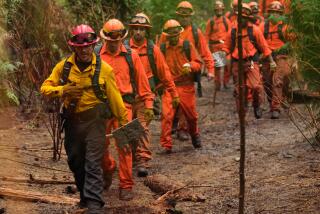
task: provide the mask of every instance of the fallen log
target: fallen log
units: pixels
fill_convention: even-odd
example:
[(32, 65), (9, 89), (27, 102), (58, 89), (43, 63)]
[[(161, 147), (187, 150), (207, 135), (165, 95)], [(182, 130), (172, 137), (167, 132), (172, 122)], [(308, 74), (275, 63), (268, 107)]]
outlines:
[(174, 203), (174, 201), (183, 201), (204, 202), (205, 198), (202, 194), (196, 193), (189, 188), (193, 187), (188, 184), (186, 185), (180, 182), (175, 181), (163, 175), (156, 174), (156, 175), (149, 176), (145, 179), (144, 184), (148, 187), (154, 192), (163, 195), (157, 199), (155, 203), (163, 203), (163, 201), (168, 201), (168, 200)]
[(60, 180), (44, 179), (31, 178), (15, 177), (9, 177), (1, 176), (0, 179), (2, 181), (14, 182), (18, 183), (41, 184), (39, 185), (47, 184), (58, 185), (73, 184), (76, 182), (72, 181), (64, 181)]
[(31, 191), (33, 192), (27, 191), (17, 190), (6, 188), (0, 187), (0, 195), (1, 197), (24, 201), (33, 202), (53, 203), (71, 205), (76, 205), (79, 201), (79, 199), (58, 195), (45, 195), (39, 192), (37, 192)]

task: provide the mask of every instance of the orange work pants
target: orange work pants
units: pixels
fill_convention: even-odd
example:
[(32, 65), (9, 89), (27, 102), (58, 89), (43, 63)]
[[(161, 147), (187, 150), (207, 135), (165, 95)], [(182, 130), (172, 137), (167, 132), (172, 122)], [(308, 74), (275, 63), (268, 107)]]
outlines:
[(271, 71), (269, 62), (266, 60), (263, 64), (262, 71), (263, 75), (264, 85), (270, 105), (271, 110), (274, 111), (280, 111), (281, 105), (284, 100), (283, 92), (288, 92), (289, 86), (289, 75), (291, 74), (290, 61), (286, 55), (279, 55), (275, 57), (274, 58), (274, 59), (277, 65), (275, 71)]
[[(243, 86), (246, 90), (246, 94), (248, 95), (248, 91), (252, 96), (252, 103), (254, 108), (259, 107), (263, 102), (264, 97), (264, 93), (262, 79), (259, 68), (258, 63), (253, 63), (252, 66), (250, 61), (245, 61), (243, 65), (243, 69), (245, 73), (245, 79), (244, 86)], [(235, 95), (237, 103), (237, 107), (239, 107), (239, 93), (238, 72), (238, 62), (234, 61), (232, 65), (232, 69), (234, 77), (235, 85)], [(249, 95), (248, 97), (247, 95), (246, 97), (246, 102), (248, 102)]]
[[(119, 180), (120, 178), (119, 187), (122, 189), (132, 189), (134, 182), (133, 184), (132, 165), (132, 151), (125, 151), (117, 146), (119, 142), (116, 142), (116, 147), (118, 152), (119, 166)], [(108, 148), (110, 144), (110, 140), (108, 139), (107, 138), (106, 145), (106, 150), (104, 155), (102, 169), (103, 167), (104, 172), (109, 173), (113, 173), (116, 167), (116, 164), (114, 159), (111, 155)], [(119, 127), (118, 121), (114, 118), (112, 119), (107, 121), (107, 124), (106, 133), (109, 134), (111, 133), (112, 129), (115, 129)], [(126, 109), (127, 107), (128, 117), (128, 121), (132, 121), (132, 106), (129, 104), (125, 103)]]
[(139, 165), (143, 165), (144, 167), (148, 167), (147, 164), (148, 161), (151, 160), (152, 156), (151, 149), (150, 150), (151, 139), (151, 135), (150, 131), (148, 127), (150, 123), (145, 120), (144, 114), (145, 106), (143, 101), (139, 98), (137, 98), (133, 106), (133, 112), (136, 118), (138, 118), (139, 122), (140, 122), (144, 129), (145, 134), (141, 137), (137, 145), (135, 153), (135, 157), (138, 164)]
[[(199, 135), (198, 124), (197, 125), (198, 115), (196, 109), (196, 98), (194, 85), (188, 85), (184, 86), (176, 86), (179, 95), (180, 101), (179, 108), (182, 112), (186, 119), (187, 123), (188, 131), (192, 138), (193, 137)], [(172, 105), (172, 98), (169, 92), (166, 90), (162, 97), (162, 107), (161, 126), (162, 130), (160, 139), (160, 143), (164, 148), (168, 149), (172, 149), (172, 139), (171, 132), (173, 120), (176, 112)]]

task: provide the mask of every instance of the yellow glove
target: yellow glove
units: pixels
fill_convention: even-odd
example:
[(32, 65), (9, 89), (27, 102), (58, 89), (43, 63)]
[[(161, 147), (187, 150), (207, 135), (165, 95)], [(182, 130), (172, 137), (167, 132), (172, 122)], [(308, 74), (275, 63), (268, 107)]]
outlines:
[(144, 116), (146, 121), (149, 122), (154, 118), (154, 114), (153, 109), (147, 108), (144, 110)]
[(83, 91), (83, 87), (75, 85), (77, 84), (75, 83), (70, 83), (72, 84), (67, 84), (63, 86), (63, 96), (67, 96), (73, 99), (79, 99), (82, 95)]
[(174, 97), (172, 101), (172, 104), (173, 108), (177, 108), (180, 103), (180, 98), (178, 97)]
[(183, 66), (182, 71), (182, 75), (186, 75), (190, 73), (191, 71), (191, 65), (189, 63), (185, 63)]

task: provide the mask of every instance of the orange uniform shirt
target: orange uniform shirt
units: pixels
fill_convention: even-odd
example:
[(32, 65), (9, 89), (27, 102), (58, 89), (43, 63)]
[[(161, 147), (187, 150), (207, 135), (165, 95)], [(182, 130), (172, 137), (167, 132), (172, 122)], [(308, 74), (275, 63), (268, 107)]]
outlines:
[[(197, 47), (195, 44), (195, 39), (193, 38), (192, 27), (190, 24), (189, 26), (185, 27), (183, 32), (180, 35), (180, 39), (185, 40), (189, 40), (193, 45), (196, 49), (197, 52), (203, 60), (206, 67), (208, 71), (208, 73), (214, 73), (214, 62), (206, 40), (205, 37), (200, 29), (197, 30), (199, 39)], [(160, 44), (166, 42), (166, 36), (163, 34), (162, 33), (159, 42)]]
[[(248, 26), (252, 26), (253, 28), (253, 35), (256, 39), (257, 43), (257, 45), (262, 52), (262, 53), (265, 57), (270, 55), (271, 51), (266, 40), (265, 39), (262, 32), (261, 31), (257, 26), (250, 23), (249, 24)], [(256, 49), (249, 39), (247, 31), (248, 31), (247, 28), (243, 28), (242, 30), (243, 40), (242, 38), (243, 54), (243, 58), (245, 59), (254, 56), (258, 50), (256, 50)], [(231, 40), (231, 31), (227, 36), (226, 42), (225, 42), (223, 50), (226, 52), (231, 54), (231, 56), (235, 59), (239, 59), (238, 51), (237, 38), (237, 32), (236, 35), (235, 47), (232, 53), (229, 52), (231, 52), (232, 41)]]
[(202, 64), (201, 61), (193, 44), (190, 41), (190, 54), (191, 60), (189, 61), (183, 50), (183, 41), (185, 40), (179, 39), (178, 44), (175, 46), (170, 46), (168, 41), (166, 44), (166, 49), (165, 58), (169, 67), (174, 80), (177, 85), (181, 84), (182, 85), (194, 85), (193, 76), (191, 73), (187, 75), (181, 75), (182, 69), (184, 64), (186, 63), (190, 63), (192, 72), (195, 72), (200, 70)]
[(213, 18), (213, 25), (212, 27), (211, 20), (211, 19), (208, 20), (206, 26), (205, 36), (208, 44), (209, 44), (210, 48), (210, 50), (213, 50), (213, 52), (221, 51), (223, 47), (223, 44), (226, 39), (228, 32), (231, 28), (231, 24), (229, 20), (226, 17), (226, 27), (223, 21), (223, 16), (219, 17), (215, 16)]
[[(260, 15), (263, 16), (264, 14), (262, 13), (267, 13), (267, 11), (269, 4), (273, 2), (275, 0), (259, 0)], [(289, 14), (290, 13), (291, 1), (292, 0), (277, 0), (284, 6), (285, 12), (285, 14)], [(264, 5), (264, 1), (265, 3), (265, 8)]]
[[(172, 97), (178, 97), (178, 93), (177, 93), (174, 82), (172, 78), (170, 70), (161, 51), (158, 46), (154, 45), (153, 52), (154, 59), (155, 61), (156, 71), (156, 75), (159, 79), (163, 85), (165, 89), (169, 91)], [(147, 52), (147, 42), (146, 38), (143, 44), (139, 46), (134, 43), (133, 39), (130, 39), (130, 47), (135, 50), (139, 55), (148, 79), (153, 77), (154, 75), (151, 67), (150, 64)]]
[(228, 11), (225, 15), (229, 20), (231, 24), (231, 27), (236, 27), (237, 23), (237, 14), (234, 13), (229, 11), (229, 13)]
[[(121, 95), (133, 93), (133, 90), (130, 79), (130, 73), (129, 66), (123, 54), (128, 53), (124, 45), (121, 45), (119, 52), (113, 55), (108, 51), (105, 43), (100, 52), (101, 58), (108, 63), (112, 67), (115, 74), (116, 80), (117, 85), (120, 91)], [(144, 102), (146, 108), (153, 108), (153, 103), (154, 96), (151, 91), (146, 73), (145, 73), (143, 64), (142, 64), (138, 54), (135, 50), (132, 50), (132, 57), (135, 74), (135, 78), (136, 90), (137, 93), (141, 98)]]
[[(280, 49), (285, 43), (279, 38), (278, 29), (279, 24), (282, 24), (282, 22), (280, 22), (275, 25), (270, 22), (269, 23), (269, 33), (267, 39), (266, 39), (269, 46), (272, 51)], [(285, 36), (287, 28), (287, 25), (283, 25), (282, 32), (284, 36)], [(259, 27), (260, 27), (261, 32), (263, 32), (263, 34), (265, 30), (265, 26), (263, 22)], [(268, 21), (267, 19), (266, 21)]]

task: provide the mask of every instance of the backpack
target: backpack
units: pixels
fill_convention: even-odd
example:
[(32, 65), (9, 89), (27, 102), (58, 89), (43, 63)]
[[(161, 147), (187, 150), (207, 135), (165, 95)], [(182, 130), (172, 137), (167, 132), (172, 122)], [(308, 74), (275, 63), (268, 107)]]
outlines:
[[(212, 33), (215, 22), (214, 24), (214, 17), (211, 17), (210, 20), (210, 33)], [(227, 21), (225, 16), (223, 16), (223, 22), (226, 32), (228, 32), (228, 26)]]
[[(129, 94), (124, 94), (122, 97), (124, 101), (130, 104), (131, 104), (134, 102), (136, 93), (136, 89), (135, 74), (133, 62), (132, 55), (132, 51), (129, 45), (128, 44), (124, 44), (125, 48), (126, 48), (127, 52), (124, 52), (120, 53), (120, 55), (125, 57), (127, 63), (129, 68), (130, 82), (132, 86), (133, 92)], [(99, 56), (102, 46), (101, 42), (100, 44), (96, 45), (94, 49), (95, 54)]]
[[(247, 33), (249, 38), (249, 40), (253, 46), (254, 46), (257, 51), (261, 53), (263, 51), (261, 51), (259, 46), (257, 45), (257, 41), (254, 35), (253, 34), (253, 26), (249, 26), (247, 29)], [(236, 28), (232, 28), (231, 33), (231, 47), (230, 52), (232, 53), (234, 51), (236, 44), (236, 38), (237, 40), (236, 33), (237, 33)]]
[[(92, 78), (92, 86), (94, 93), (98, 99), (105, 103), (107, 102), (107, 99), (104, 95), (104, 93), (101, 89), (99, 85), (99, 79), (101, 67), (101, 60), (100, 56), (96, 55), (96, 66), (93, 77)], [(68, 82), (68, 78), (73, 64), (71, 62), (67, 61), (69, 57), (65, 60), (65, 62), (63, 68), (62, 75), (60, 79), (60, 84), (62, 85), (66, 85)]]
[[(154, 53), (154, 44), (152, 40), (147, 40), (147, 54), (150, 66), (153, 74), (153, 78), (149, 78), (149, 84), (152, 90), (153, 91), (160, 82), (160, 81), (157, 74), (157, 67), (155, 62)], [(125, 45), (130, 46), (129, 41), (130, 40), (125, 40), (124, 43)], [(139, 54), (139, 56), (143, 56), (146, 54)]]
[[(190, 45), (190, 41), (188, 40), (184, 40), (183, 43), (183, 50), (185, 55), (190, 62), (191, 60), (191, 56)], [(163, 43), (160, 45), (160, 49), (164, 56), (166, 53), (166, 43)]]
[[(197, 84), (197, 88), (198, 96), (201, 97), (202, 97), (202, 93), (201, 78), (201, 72), (197, 72), (193, 73), (194, 82), (198, 83)], [(188, 60), (191, 61), (191, 56), (190, 41), (188, 40), (184, 40), (183, 43), (183, 51)], [(160, 46), (160, 48), (163, 54), (165, 55), (166, 53), (166, 43), (162, 43)]]
[(194, 24), (192, 24), (192, 34), (195, 41), (195, 47), (198, 47), (199, 42), (198, 27)]
[[(104, 115), (106, 119), (109, 119), (113, 117), (112, 112), (110, 108), (109, 102), (105, 95), (104, 91), (101, 88), (99, 84), (99, 79), (101, 68), (101, 59), (99, 55), (96, 55), (96, 65), (93, 77), (92, 78), (92, 88), (95, 95), (98, 99), (104, 103), (106, 107)], [(61, 85), (66, 85), (69, 81), (68, 79), (70, 74), (71, 68), (73, 64), (68, 61), (68, 56), (66, 60), (65, 60), (60, 80), (59, 80)], [(71, 110), (63, 109), (63, 112), (60, 112), (60, 116), (59, 123), (61, 123), (62, 128), (59, 134), (61, 134), (62, 130), (65, 128), (63, 124), (64, 124), (64, 120), (70, 116), (69, 114), (74, 110)], [(71, 104), (70, 102), (71, 108), (75, 108), (76, 104), (71, 102)]]
[(270, 27), (270, 23), (269, 20), (266, 20), (264, 24), (264, 36), (266, 40), (268, 38), (270, 34), (274, 34), (277, 33), (279, 38), (281, 41), (286, 42), (285, 39), (284, 35), (283, 34), (283, 25), (282, 23), (278, 25), (277, 30), (276, 32), (269, 32)]

